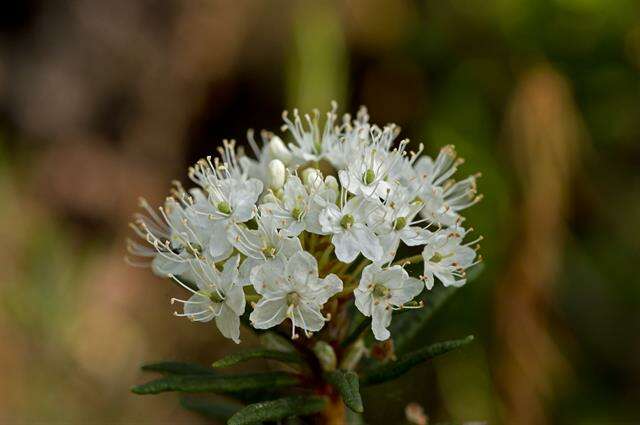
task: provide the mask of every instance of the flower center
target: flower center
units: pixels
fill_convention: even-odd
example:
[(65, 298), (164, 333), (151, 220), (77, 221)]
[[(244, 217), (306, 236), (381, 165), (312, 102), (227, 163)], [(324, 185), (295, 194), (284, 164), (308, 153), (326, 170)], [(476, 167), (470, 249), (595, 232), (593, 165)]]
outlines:
[(416, 196), (411, 202), (412, 205), (419, 205), (424, 203), (424, 201), (418, 196)]
[(225, 300), (224, 299), (218, 292), (218, 291), (213, 290), (215, 291), (209, 292), (207, 292), (206, 295), (213, 303), (221, 303)]
[(224, 214), (230, 214), (232, 210), (230, 205), (229, 203), (225, 201), (222, 201), (218, 203), (217, 206), (218, 211)]
[(407, 223), (407, 221), (406, 217), (399, 217), (395, 220), (394, 225), (394, 229), (400, 231), (398, 230), (402, 230), (406, 225)]
[(375, 173), (373, 169), (367, 169), (365, 173), (363, 173), (362, 179), (365, 184), (368, 185), (372, 184), (374, 182), (376, 175), (375, 177)]
[(294, 292), (287, 294), (286, 299), (287, 304), (290, 306), (297, 306), (300, 300), (300, 297), (298, 293)]
[(388, 296), (390, 292), (390, 290), (386, 287), (380, 284), (375, 284), (373, 290), (373, 297), (376, 298), (384, 298)]
[(429, 262), (434, 263), (439, 263), (444, 257), (444, 256), (437, 252), (433, 254), (433, 255), (429, 260)]
[(350, 214), (347, 214), (343, 216), (340, 222), (340, 224), (344, 229), (348, 229), (353, 225), (354, 221), (354, 217)]
[(299, 221), (302, 220), (304, 212), (304, 210), (300, 207), (294, 207), (291, 213), (294, 218)]
[(277, 248), (271, 245), (268, 245), (262, 249), (262, 252), (267, 259), (269, 259), (274, 258), (277, 252)]

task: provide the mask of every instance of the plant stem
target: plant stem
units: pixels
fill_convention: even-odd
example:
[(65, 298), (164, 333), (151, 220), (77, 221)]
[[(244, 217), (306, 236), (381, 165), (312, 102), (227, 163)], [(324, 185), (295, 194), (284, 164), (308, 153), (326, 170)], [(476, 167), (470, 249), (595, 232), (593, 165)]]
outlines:
[(417, 264), (424, 261), (422, 254), (418, 254), (408, 257), (404, 258), (393, 263), (393, 265)]
[(331, 397), (330, 400), (325, 409), (321, 414), (322, 416), (322, 425), (346, 425), (346, 416), (345, 405), (340, 397)]

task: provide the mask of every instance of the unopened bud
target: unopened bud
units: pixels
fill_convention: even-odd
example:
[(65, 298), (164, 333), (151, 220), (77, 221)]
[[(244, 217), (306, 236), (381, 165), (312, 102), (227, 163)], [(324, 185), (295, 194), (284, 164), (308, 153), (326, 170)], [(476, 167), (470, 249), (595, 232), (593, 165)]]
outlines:
[(285, 166), (281, 160), (275, 159), (270, 162), (268, 166), (270, 186), (272, 189), (276, 189), (281, 188), (284, 184), (285, 180), (286, 172)]
[(331, 346), (327, 343), (323, 341), (319, 341), (314, 345), (313, 350), (316, 355), (323, 370), (324, 371), (331, 371), (335, 370), (337, 361), (335, 352)]
[(290, 162), (292, 157), (291, 153), (284, 143), (280, 137), (274, 135), (271, 139), (269, 143), (269, 151), (272, 157), (281, 161), (286, 164)]
[(337, 193), (339, 192), (339, 184), (336, 178), (335, 177), (330, 175), (325, 178), (325, 185), (329, 188), (333, 190)]
[(323, 179), (322, 174), (318, 169), (314, 168), (306, 168), (302, 173), (303, 181), (307, 188), (313, 191), (320, 189), (324, 183)]

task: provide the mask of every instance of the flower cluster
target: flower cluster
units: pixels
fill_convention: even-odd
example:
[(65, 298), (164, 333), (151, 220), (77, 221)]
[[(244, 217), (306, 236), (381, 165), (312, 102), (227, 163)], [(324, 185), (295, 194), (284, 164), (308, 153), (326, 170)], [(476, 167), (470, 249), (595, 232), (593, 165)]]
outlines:
[[(460, 286), (466, 283), (466, 270), (477, 262), (475, 241), (466, 242), (461, 211), (479, 201), (475, 175), (456, 182), (453, 177), (462, 161), (451, 145), (441, 149), (435, 160), (423, 154), (422, 144), (415, 152), (407, 150), (408, 140), (396, 141), (400, 129), (394, 125), (380, 127), (370, 123), (365, 107), (353, 118), (347, 113), (339, 120), (335, 104), (323, 120), (319, 112), (302, 116), (295, 110), (291, 118), (285, 111), (283, 131), (288, 132), (289, 144), (273, 133), (262, 131), (260, 144), (249, 131), (247, 139), (255, 157), (248, 156), (231, 141), (224, 141), (217, 157), (202, 159), (188, 170), (195, 187), (187, 191), (176, 182), (171, 194), (157, 211), (141, 200), (145, 212), (136, 215), (132, 227), (143, 242), (129, 241), (129, 253), (147, 260), (136, 264), (150, 264), (154, 273), (174, 280), (192, 294), (187, 300), (172, 299), (184, 306), (176, 315), (203, 322), (214, 320), (222, 335), (239, 343), (239, 325), (247, 302), (251, 304), (250, 323), (257, 329), (271, 328), (289, 320), (292, 338), (298, 337), (298, 328), (308, 335), (320, 331), (331, 317), (327, 303), (346, 305), (353, 295), (357, 309), (371, 320), (375, 339), (387, 340), (393, 311), (417, 305), (411, 302), (423, 289), (432, 289), (436, 277), (444, 286)], [(410, 277), (404, 266), (423, 261), (425, 273), (419, 278)], [(401, 245), (422, 253), (403, 259), (395, 259)]]

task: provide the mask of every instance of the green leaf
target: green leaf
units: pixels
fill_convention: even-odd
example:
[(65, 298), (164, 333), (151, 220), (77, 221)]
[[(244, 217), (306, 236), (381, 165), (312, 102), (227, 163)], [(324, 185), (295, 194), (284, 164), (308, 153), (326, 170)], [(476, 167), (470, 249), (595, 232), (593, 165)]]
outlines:
[(337, 370), (325, 373), (325, 378), (340, 394), (346, 406), (357, 413), (361, 413), (364, 411), (362, 399), (359, 390), (359, 380), (357, 374), (350, 371)]
[(302, 363), (302, 358), (295, 353), (288, 353), (280, 351), (257, 348), (249, 350), (237, 352), (229, 355), (213, 363), (213, 368), (222, 368), (231, 366), (239, 363), (245, 361), (256, 358), (260, 358), (276, 360), (283, 362), (294, 363)]
[(144, 371), (156, 372), (173, 375), (198, 375), (203, 374), (212, 375), (216, 373), (215, 371), (210, 368), (198, 364), (190, 363), (186, 363), (170, 361), (161, 362), (144, 365), (140, 368)]
[(131, 389), (133, 393), (144, 395), (147, 394), (156, 394), (169, 391), (194, 392), (207, 392), (230, 393), (238, 392), (247, 390), (266, 389), (293, 386), (299, 383), (298, 378), (292, 375), (281, 372), (269, 372), (265, 373), (238, 375), (217, 376), (215, 375), (171, 375), (136, 386)]
[(268, 421), (278, 421), (293, 416), (302, 416), (317, 413), (325, 409), (326, 402), (326, 398), (317, 396), (293, 396), (270, 401), (257, 403), (247, 406), (232, 416), (228, 421), (228, 425), (238, 425), (253, 424)]
[(360, 382), (364, 385), (372, 385), (385, 382), (396, 378), (402, 375), (418, 364), (437, 356), (441, 355), (465, 345), (473, 341), (474, 336), (468, 336), (463, 339), (447, 341), (434, 344), (403, 356), (396, 360), (371, 369), (362, 373), (360, 377)]
[(189, 410), (199, 414), (207, 418), (222, 421), (226, 421), (244, 406), (236, 403), (218, 402), (213, 402), (209, 400), (194, 398), (182, 398), (180, 401), (181, 406), (187, 410)]

